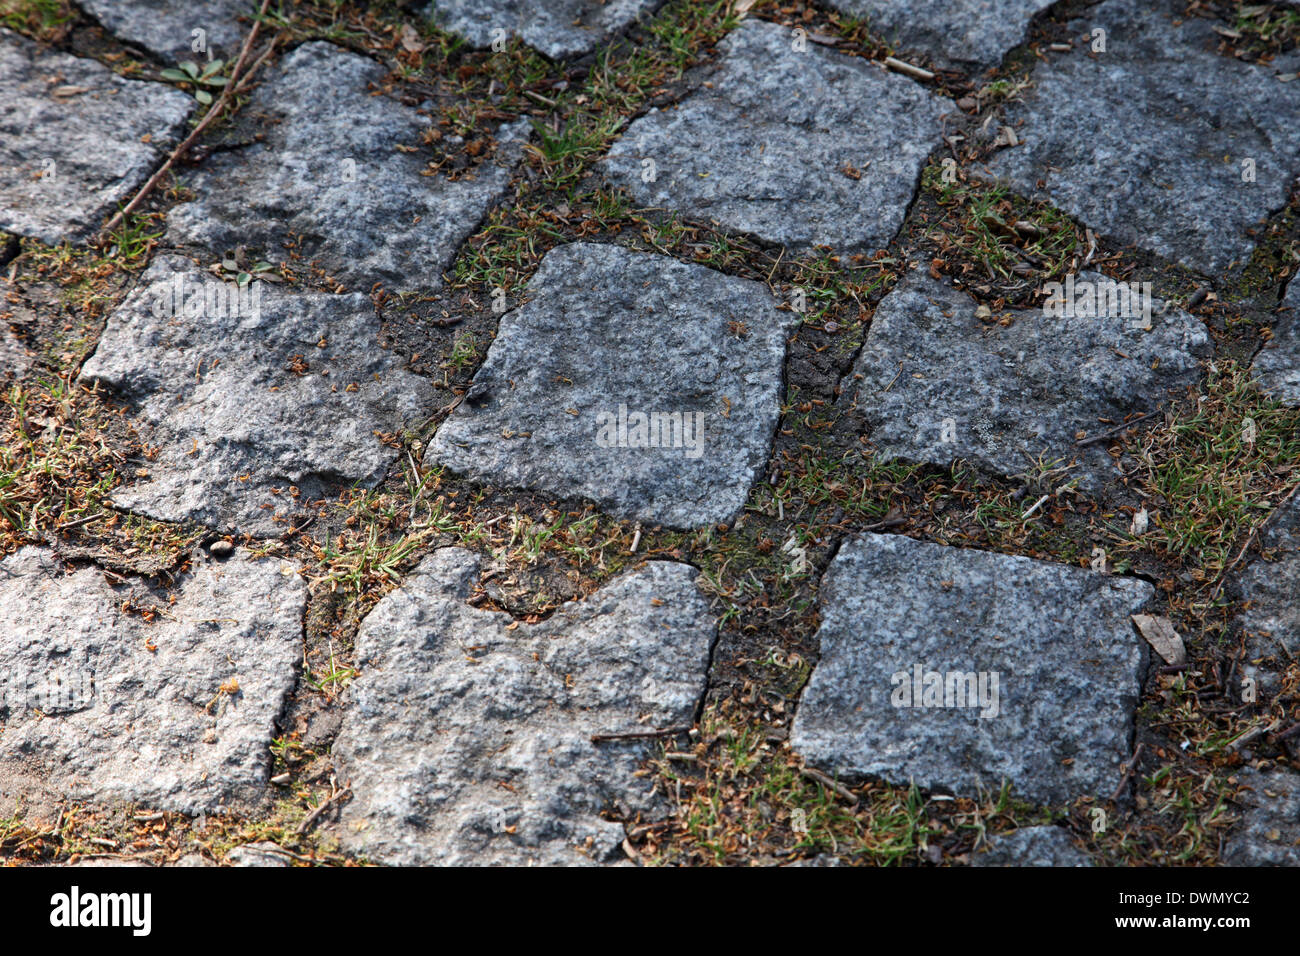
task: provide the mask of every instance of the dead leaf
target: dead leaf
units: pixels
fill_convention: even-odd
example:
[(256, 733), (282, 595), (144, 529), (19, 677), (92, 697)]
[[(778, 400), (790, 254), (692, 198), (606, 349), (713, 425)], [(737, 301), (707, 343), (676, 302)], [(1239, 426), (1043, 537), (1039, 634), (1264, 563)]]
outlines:
[(399, 35), (400, 43), (403, 49), (409, 52), (417, 53), (423, 51), (425, 47), (417, 30), (410, 24), (404, 24), (401, 29)]
[(1142, 614), (1132, 615), (1132, 620), (1142, 635), (1152, 647), (1169, 665), (1180, 665), (1187, 663), (1187, 653), (1182, 639), (1168, 618)]

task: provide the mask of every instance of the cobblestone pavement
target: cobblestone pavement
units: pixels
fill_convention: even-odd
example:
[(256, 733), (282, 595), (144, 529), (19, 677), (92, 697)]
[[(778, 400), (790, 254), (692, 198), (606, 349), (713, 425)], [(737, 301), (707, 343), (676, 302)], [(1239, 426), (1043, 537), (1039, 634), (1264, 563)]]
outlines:
[(222, 0), (0, 0), (0, 856), (20, 862), (506, 864), (1298, 865), (1300, 851), (1300, 13), (1288, 5), (1158, 0), (691, 0), (354, 2)]

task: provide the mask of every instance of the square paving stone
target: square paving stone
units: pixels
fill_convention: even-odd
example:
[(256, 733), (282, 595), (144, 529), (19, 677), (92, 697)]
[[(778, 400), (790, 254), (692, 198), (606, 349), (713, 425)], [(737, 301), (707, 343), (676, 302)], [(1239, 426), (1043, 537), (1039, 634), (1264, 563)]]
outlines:
[(427, 557), (401, 588), (385, 597), (362, 623), (356, 644), (360, 670), (333, 753), (342, 779), (349, 780), (355, 797), (344, 809), (339, 834), (346, 847), (376, 862), (401, 865), (564, 865), (611, 862), (624, 838), (623, 824), (600, 818), (602, 810), (646, 820), (665, 811), (637, 770), (655, 744), (636, 738), (593, 743), (592, 735), (634, 733), (692, 726), (704, 689), (716, 623), (695, 583), (696, 570), (680, 563), (654, 562), (619, 576), (582, 601), (566, 605), (541, 624), (521, 626), (504, 613), (473, 608), (466, 603), (478, 581), (478, 557), (461, 549), (442, 549)]
[(378, 321), (370, 298), (359, 293), (332, 296), (254, 282), (242, 296), (180, 256), (162, 256), (150, 266), (137, 287), (111, 315), (95, 352), (82, 368), (82, 381), (103, 383), (128, 402), (134, 427), (157, 454), (144, 464), (145, 475), (114, 492), (114, 504), (163, 520), (199, 522), (214, 527), (276, 537), (288, 530), (287, 517), (296, 514), (330, 482), (377, 483), (398, 453), (376, 433), (396, 433), (428, 411), (434, 391), (427, 381), (405, 370), (377, 341)]
[(437, 289), (461, 242), (475, 230), (492, 205), (507, 193), (518, 145), (527, 137), (528, 127), (522, 120), (497, 132), (497, 152), (460, 180), (425, 174), (429, 157), (420, 155), (430, 119), (377, 92), (388, 72), (377, 63), (321, 41), (299, 46), (262, 82), (245, 112), (265, 125), (261, 142), (212, 155), (186, 184), (198, 197), (178, 206), (169, 213), (169, 239), (223, 253), (238, 246), (261, 247), (270, 261), (284, 261), (292, 237), (295, 269), (303, 273), (312, 262), (333, 278), (366, 292), (378, 281), (392, 290)]
[[(1213, 353), (1204, 325), (1193, 316), (1152, 299), (1149, 315), (1134, 306), (1126, 310), (1114, 282), (1099, 274), (1085, 273), (1075, 279), (1073, 302), (1096, 298), (1090, 311), (1046, 315), (1042, 309), (1001, 313), (987, 322), (977, 316), (978, 303), (965, 294), (917, 269), (907, 274), (877, 308), (864, 346), (843, 386), (843, 395), (851, 396), (881, 459), (920, 462), (946, 467), (959, 458), (996, 474), (1015, 475), (1032, 469), (1036, 461), (1075, 463), (1084, 487), (1095, 487), (1117, 474), (1103, 442), (1077, 447), (1076, 433), (1099, 434), (1136, 412), (1146, 413), (1200, 380), (1199, 360)], [(1085, 282), (1106, 296), (1084, 297)]]
[[(276, 720), (295, 683), (302, 650), (306, 589), (296, 566), (274, 559), (252, 560), (240, 553), (222, 563), (199, 559), (169, 595), (107, 584), (104, 573), (91, 566), (68, 572), (50, 551), (30, 546), (0, 561), (0, 702), (0, 794), (8, 800), (30, 794), (107, 804), (126, 803), (193, 814), (235, 804), (250, 806), (261, 800), (267, 781)], [(151, 623), (140, 612), (152, 606), (156, 609)]]
[(786, 338), (800, 316), (779, 310), (766, 286), (658, 255), (634, 252), (612, 245), (576, 243), (549, 251), (528, 287), (528, 302), (502, 317), (497, 335), (465, 399), (439, 428), (425, 459), (486, 483), (590, 499), (615, 514), (682, 528), (729, 520), (741, 510), (755, 477), (766, 461), (779, 416)]
[(918, 50), (941, 68), (973, 66), (987, 67), (999, 64), (1008, 51), (1025, 41), (1028, 27), (1034, 15), (1051, 5), (1055, 0), (828, 0), (830, 6), (852, 16), (865, 19), (871, 32), (900, 47), (901, 54)]
[(1300, 407), (1300, 280), (1293, 278), (1289, 285), (1281, 310), (1273, 321), (1273, 335), (1256, 356), (1253, 365), (1255, 376), (1261, 386), (1269, 395), (1287, 406)]
[(728, 230), (799, 249), (825, 244), (841, 252), (873, 251), (885, 247), (899, 229), (917, 187), (921, 167), (944, 133), (940, 117), (956, 107), (918, 84), (865, 59), (849, 57), (810, 43), (802, 53), (792, 49), (793, 31), (770, 23), (749, 19), (718, 44), (722, 61), (699, 89), (679, 105), (653, 111), (633, 123), (600, 165), (610, 183), (626, 188), (640, 205), (670, 209), (692, 219), (715, 220)]
[(868, 534), (845, 542), (821, 584), (820, 659), (804, 692), (791, 733), (791, 745), (815, 767), (846, 778), (870, 777), (965, 795), (997, 791), (1006, 779), (1020, 798), (1056, 805), (1087, 795), (1108, 799), (1122, 780), (1121, 764), (1131, 756), (1134, 719), (1146, 653), (1130, 619), (1155, 593), (1148, 583), (1019, 557), (919, 542), (900, 536)]
[(429, 8), (429, 13), (440, 27), (466, 38), (474, 47), (487, 48), (498, 38), (517, 36), (526, 44), (554, 59), (576, 56), (588, 52), (628, 28), (640, 17), (656, 10), (665, 0), (436, 0)]
[(1222, 39), (1213, 31), (1214, 21), (1171, 11), (1169, 4), (1147, 0), (1106, 0), (1069, 26), (1074, 35), (1105, 30), (1105, 53), (1077, 43), (1070, 53), (1052, 53), (1034, 69), (1030, 91), (1006, 107), (1004, 122), (1012, 125), (1021, 144), (998, 151), (988, 163), (987, 174), (1007, 180), (1023, 196), (1046, 200), (1105, 235), (1212, 275), (1246, 264), (1256, 243), (1249, 230), (1285, 204), (1300, 168), (1300, 82), (1280, 82), (1278, 76), (1300, 69), (1300, 54), (1281, 55), (1268, 64), (1247, 64), (1213, 52)]
[(94, 61), (44, 49), (0, 27), (0, 230), (56, 244), (64, 240), (84, 240), (152, 174), (179, 137), (197, 103), (185, 94), (164, 84), (123, 79)]
[[(171, 64), (187, 60), (203, 63), (208, 60), (206, 50), (212, 50), (213, 57), (230, 60), (237, 57), (245, 32), (251, 29), (252, 16), (260, 5), (249, 0), (79, 0), (80, 5), (108, 31), (123, 41), (136, 45)], [(195, 43), (201, 40), (205, 48), (204, 52), (194, 50)], [(241, 15), (249, 20), (244, 26), (238, 22)], [(196, 36), (196, 29), (204, 32)]]
[(1287, 662), (1300, 656), (1300, 501), (1293, 499), (1280, 512), (1272, 515), (1258, 541), (1264, 555), (1251, 563), (1241, 576), (1241, 598), (1244, 608), (1241, 618), (1245, 652), (1244, 675), (1255, 680), (1257, 693), (1262, 698), (1271, 698), (1280, 688), (1280, 671), (1285, 669)]

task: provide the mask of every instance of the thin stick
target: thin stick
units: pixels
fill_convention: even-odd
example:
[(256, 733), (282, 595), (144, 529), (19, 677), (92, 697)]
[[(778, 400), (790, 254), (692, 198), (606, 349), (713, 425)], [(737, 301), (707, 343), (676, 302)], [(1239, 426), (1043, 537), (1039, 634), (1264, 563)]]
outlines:
[(859, 802), (859, 797), (849, 789), (829, 776), (813, 768), (804, 767), (800, 771), (802, 775), (822, 785), (848, 800), (853, 806)]
[(1148, 419), (1152, 418), (1161, 413), (1161, 408), (1114, 427), (1097, 435), (1085, 438), (1076, 442), (1076, 447), (1083, 447), (1104, 440)]
[(592, 735), (590, 739), (593, 744), (613, 741), (637, 739), (650, 739), (689, 733), (692, 727), (674, 727), (660, 730), (599, 734)]
[(243, 45), (240, 55), (232, 71), (230, 80), (216, 101), (195, 128), (173, 151), (165, 162), (141, 188), (127, 205), (110, 219), (103, 232), (110, 233), (122, 223), (125, 217), (135, 210), (185, 152), (193, 145), (212, 122), (223, 113), (233, 94), (233, 88), (240, 75), (261, 26), (260, 18), (266, 14), (270, 0), (263, 0), (259, 15)]
[(1125, 766), (1125, 771), (1111, 798), (1111, 802), (1117, 802), (1124, 788), (1137, 765), (1138, 759), (1144, 747), (1144, 743), (1139, 743), (1136, 748), (1131, 759)]
[(350, 786), (334, 793), (313, 810), (302, 822), (297, 829), (297, 835), (304, 835), (312, 825), (327, 808), (344, 797), (351, 794)]

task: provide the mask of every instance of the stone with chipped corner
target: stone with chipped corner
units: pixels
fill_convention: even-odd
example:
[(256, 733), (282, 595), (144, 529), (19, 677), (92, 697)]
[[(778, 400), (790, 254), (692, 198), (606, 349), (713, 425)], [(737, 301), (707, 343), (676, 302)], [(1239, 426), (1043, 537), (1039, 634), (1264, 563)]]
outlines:
[(578, 56), (608, 41), (662, 4), (663, 0), (436, 0), (427, 10), (439, 27), (466, 38), (476, 48), (490, 47), (495, 41), (517, 36), (526, 44), (554, 59)]
[[(237, 56), (246, 29), (251, 29), (251, 17), (258, 5), (250, 0), (77, 0), (108, 31), (123, 41), (138, 46), (164, 61), (173, 64), (187, 60), (208, 63), (210, 50), (213, 58), (232, 60)], [(241, 27), (240, 16), (250, 22)]]
[(145, 182), (183, 132), (196, 103), (190, 96), (163, 84), (123, 79), (97, 62), (46, 49), (0, 27), (0, 163), (0, 230), (54, 244), (86, 239)]
[(1288, 407), (1300, 407), (1300, 280), (1293, 278), (1290, 283), (1280, 311), (1274, 321), (1273, 334), (1256, 356), (1252, 367), (1259, 384), (1272, 397)]
[[(1042, 463), (1072, 464), (1085, 487), (1098, 487), (1117, 473), (1103, 442), (1077, 446), (1076, 434), (1096, 435), (1131, 417), (1151, 412), (1200, 380), (1200, 360), (1213, 354), (1203, 323), (1186, 313), (1152, 299), (1149, 319), (1130, 301), (1129, 315), (1112, 303), (1109, 291), (1095, 314), (1047, 315), (1041, 310), (1013, 311), (983, 322), (975, 299), (918, 270), (908, 274), (878, 306), (864, 346), (843, 386), (843, 395), (851, 396), (880, 458), (947, 466), (960, 458), (998, 475), (1022, 474)], [(1103, 276), (1085, 273), (1075, 282), (1072, 303), (1078, 306), (1097, 299), (1084, 295), (1084, 282), (1115, 285)]]
[(508, 191), (513, 161), (530, 128), (523, 120), (497, 130), (495, 152), (456, 181), (428, 171), (429, 157), (421, 154), (431, 120), (385, 95), (376, 95), (388, 72), (378, 63), (324, 42), (311, 42), (296, 48), (263, 80), (244, 112), (262, 135), (259, 141), (212, 155), (186, 183), (197, 198), (170, 211), (168, 236), (172, 241), (222, 253), (243, 246), (262, 249), (265, 257), (278, 263), (291, 254), (294, 270), (367, 292), (378, 282), (395, 291), (439, 288), (459, 245), (475, 230), (488, 211)]
[(815, 768), (843, 778), (871, 778), (974, 796), (981, 790), (996, 793), (1006, 780), (1018, 797), (1045, 804), (1060, 804), (1086, 795), (1109, 799), (1124, 778), (1123, 763), (1129, 758), (1146, 652), (1129, 619), (1149, 601), (1154, 589), (1145, 582), (1025, 558), (919, 542), (902, 536), (866, 534), (845, 542), (821, 584), (820, 659), (804, 692), (791, 733), (791, 745)]
[[(1242, 675), (1253, 682), (1257, 697), (1270, 698), (1281, 689), (1280, 674), (1290, 661), (1300, 655), (1300, 500), (1293, 498), (1272, 516), (1258, 539), (1263, 555), (1252, 562), (1241, 576), (1241, 597), (1243, 608), (1240, 621), (1243, 634), (1245, 655), (1242, 666)], [(1246, 687), (1234, 688), (1234, 696), (1239, 697)]]
[(911, 52), (923, 53), (931, 62), (942, 68), (985, 68), (999, 64), (1010, 50), (1025, 41), (1029, 25), (1034, 16), (1052, 4), (1055, 0), (828, 0), (830, 6), (847, 14), (865, 20), (870, 31), (898, 47), (902, 57)]
[(412, 865), (572, 864), (614, 862), (625, 834), (622, 824), (602, 817), (602, 811), (648, 820), (663, 811), (645, 778), (635, 774), (654, 745), (641, 738), (592, 743), (592, 735), (661, 730), (692, 725), (704, 688), (716, 623), (688, 565), (655, 561), (616, 577), (583, 601), (566, 605), (539, 625), (518, 624), (504, 613), (474, 608), (466, 603), (478, 579), (478, 557), (459, 549), (442, 549), (428, 556), (398, 590), (385, 597), (363, 621), (357, 638), (358, 676), (334, 750), (340, 779), (349, 781), (354, 796), (343, 811), (338, 835), (347, 849), (375, 862)]
[(972, 855), (970, 865), (977, 867), (1092, 867), (1091, 857), (1076, 846), (1068, 831), (1056, 826), (1023, 827), (1011, 832), (990, 837), (988, 847)]
[(302, 650), (306, 589), (295, 566), (277, 559), (254, 560), (239, 556), (219, 565), (200, 559), (179, 580), (170, 595), (146, 591), (140, 586), (109, 586), (102, 572), (90, 566), (70, 572), (46, 549), (26, 547), (0, 562), (0, 708), (0, 794), (135, 805), (192, 814), (260, 803), (266, 786), (275, 721), (295, 683)]
[(254, 281), (242, 294), (179, 256), (160, 256), (147, 270), (140, 285), (111, 315), (95, 352), (82, 368), (82, 381), (103, 383), (130, 403), (134, 426), (157, 455), (144, 462), (144, 475), (114, 491), (114, 504), (161, 520), (198, 522), (219, 529), (276, 537), (289, 529), (288, 520), (332, 482), (377, 483), (398, 452), (377, 433), (394, 434), (426, 412), (434, 394), (429, 383), (400, 367), (397, 358), (378, 345), (378, 323), (371, 300), (360, 293), (329, 296)]
[(888, 71), (880, 65), (809, 44), (803, 53), (792, 49), (791, 31), (770, 23), (749, 19), (720, 43), (721, 63), (704, 85), (679, 105), (654, 110), (633, 122), (600, 165), (609, 181), (628, 190), (640, 205), (665, 208), (694, 219), (715, 220), (728, 230), (799, 249), (825, 244), (840, 252), (868, 252), (884, 248), (899, 229), (917, 187), (922, 166), (942, 135), (941, 116), (956, 107), (913, 81)]
[(1266, 64), (1250, 64), (1215, 52), (1221, 41), (1210, 18), (1187, 15), (1181, 4), (1140, 0), (1107, 0), (1068, 24), (1071, 36), (1105, 31), (1104, 53), (1083, 42), (1067, 53), (1051, 53), (1034, 69), (1029, 90), (1006, 105), (1001, 119), (987, 127), (992, 134), (1004, 124), (1013, 128), (1021, 145), (999, 150), (988, 163), (987, 174), (1006, 181), (1022, 195), (1050, 203), (1120, 244), (1131, 244), (1207, 274), (1221, 274), (1246, 264), (1255, 246), (1254, 227), (1285, 205), (1300, 167), (1300, 83), (1279, 81), (1278, 76), (1300, 69), (1300, 53), (1281, 54)]
[(576, 243), (549, 251), (529, 285), (527, 303), (506, 315), (468, 394), (431, 441), (426, 460), (488, 483), (591, 499), (616, 514), (679, 527), (729, 521), (742, 509), (755, 476), (766, 461), (779, 414), (786, 337), (800, 315), (780, 309), (764, 285), (663, 256), (629, 251), (618, 246)]
[(1241, 820), (1224, 845), (1222, 861), (1227, 866), (1300, 866), (1300, 775), (1282, 768), (1267, 774), (1251, 768), (1237, 772), (1240, 787), (1233, 800), (1240, 808)]

